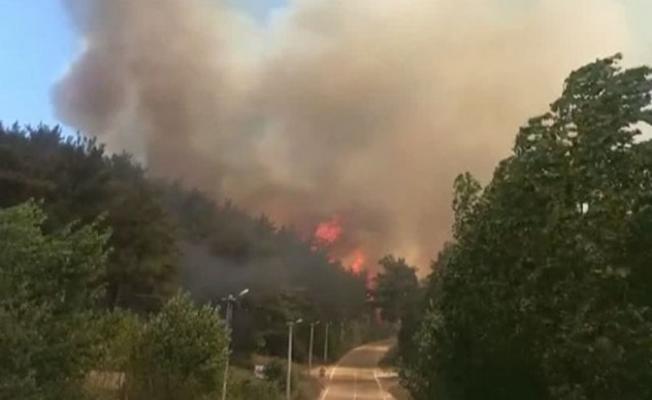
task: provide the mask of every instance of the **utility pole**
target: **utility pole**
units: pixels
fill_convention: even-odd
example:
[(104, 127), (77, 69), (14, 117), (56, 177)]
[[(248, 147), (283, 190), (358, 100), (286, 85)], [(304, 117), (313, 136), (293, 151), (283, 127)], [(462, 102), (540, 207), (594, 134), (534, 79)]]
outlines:
[(324, 352), (323, 361), (325, 364), (328, 363), (328, 348), (329, 332), (330, 322), (326, 322), (325, 327), (325, 331), (324, 348)]
[[(236, 296), (230, 294), (223, 299), (226, 303), (226, 307), (225, 320), (227, 333), (231, 339), (232, 325), (233, 305), (237, 300), (245, 295), (249, 292), (249, 289), (244, 289)], [(231, 340), (230, 339), (226, 349), (226, 356), (224, 372), (222, 392), (221, 400), (226, 400), (227, 386), (229, 365), (230, 353), (230, 344)]]
[(291, 400), (291, 379), (292, 359), (293, 333), (294, 325), (301, 323), (303, 319), (296, 319), (298, 320), (288, 322), (288, 326), (289, 330), (288, 335), (288, 363), (287, 367), (286, 388), (286, 400)]
[(319, 320), (315, 322), (311, 322), (310, 325), (310, 330), (309, 351), (308, 359), (309, 369), (309, 373), (311, 373), (312, 369), (313, 354), (314, 336), (314, 327), (319, 324)]

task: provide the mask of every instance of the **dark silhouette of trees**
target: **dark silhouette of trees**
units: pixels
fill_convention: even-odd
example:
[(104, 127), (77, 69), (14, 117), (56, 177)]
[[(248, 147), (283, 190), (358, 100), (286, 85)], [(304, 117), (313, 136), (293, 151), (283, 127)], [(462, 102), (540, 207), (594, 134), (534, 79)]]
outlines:
[(443, 252), (431, 276), (420, 330), (414, 338), (420, 357), (411, 357), (403, 374), (418, 399), (652, 399), (652, 325), (650, 256), (652, 224), (652, 148), (649, 141), (640, 141), (640, 123), (651, 123), (652, 70), (646, 67), (624, 70), (618, 67), (619, 56), (592, 63), (573, 72), (565, 83), (563, 94), (544, 115), (532, 119), (517, 135), (513, 155), (501, 162), (484, 191), (468, 174), (457, 179), (455, 186), (455, 211), (454, 242)]
[[(311, 246), (308, 240), (300, 237), (290, 229), (276, 227), (267, 216), (251, 217), (228, 200), (218, 203), (196, 190), (185, 189), (179, 184), (160, 183), (163, 202), (179, 229), (182, 255), (180, 266), (181, 283), (201, 302), (219, 302), (225, 295), (249, 288), (251, 293), (243, 299), (234, 315), (234, 329), (241, 333), (234, 338), (234, 350), (243, 352), (256, 351), (282, 356), (285, 351), (287, 330), (286, 321), (300, 317), (306, 320), (339, 321), (359, 318), (371, 312), (366, 297), (366, 283), (364, 277), (351, 274), (336, 261), (331, 261), (324, 252)], [(296, 355), (301, 358), (308, 344), (299, 342), (296, 348)]]
[(409, 266), (403, 258), (396, 258), (390, 254), (380, 259), (379, 264), (383, 269), (375, 278), (374, 287), (371, 293), (375, 307), (379, 309), (383, 319), (389, 322), (399, 322), (401, 318), (415, 303), (419, 290), (419, 283), (416, 274), (416, 268)]
[(109, 228), (112, 233), (109, 244), (112, 249), (106, 278), (107, 288), (107, 303), (108, 307), (123, 306), (145, 309), (155, 308), (162, 299), (174, 291), (176, 286), (175, 267), (176, 260), (175, 233), (168, 217), (159, 202), (153, 186), (149, 184), (142, 169), (134, 163), (128, 154), (108, 155), (96, 141), (79, 135), (70, 137), (63, 136), (59, 128), (49, 128), (45, 126), (20, 128), (17, 124), (8, 129), (0, 125), (0, 207), (12, 206), (33, 198), (41, 200), (48, 217), (46, 229), (55, 230), (73, 221), (88, 223), (101, 216), (103, 227)]
[[(32, 199), (39, 201), (48, 217), (44, 226), (46, 232), (55, 232), (73, 222), (90, 223), (99, 219), (100, 228), (110, 230), (108, 269), (103, 278), (106, 288), (105, 305), (109, 308), (126, 308), (141, 312), (155, 311), (181, 286), (189, 291), (196, 302), (217, 304), (227, 294), (250, 288), (251, 293), (235, 314), (234, 324), (243, 334), (234, 339), (235, 351), (258, 351), (283, 354), (285, 322), (293, 314), (325, 321), (340, 321), (359, 318), (369, 312), (364, 277), (351, 275), (337, 262), (331, 261), (324, 251), (317, 249), (290, 229), (275, 226), (267, 216), (252, 217), (227, 199), (213, 199), (196, 190), (184, 188), (181, 184), (155, 180), (127, 154), (110, 154), (94, 140), (80, 135), (65, 136), (59, 128), (15, 126), (0, 126), (0, 208), (16, 205)], [(270, 321), (268, 315), (274, 315), (278, 320)], [(299, 344), (297, 354), (303, 351)], [(268, 313), (265, 318), (256, 317)]]

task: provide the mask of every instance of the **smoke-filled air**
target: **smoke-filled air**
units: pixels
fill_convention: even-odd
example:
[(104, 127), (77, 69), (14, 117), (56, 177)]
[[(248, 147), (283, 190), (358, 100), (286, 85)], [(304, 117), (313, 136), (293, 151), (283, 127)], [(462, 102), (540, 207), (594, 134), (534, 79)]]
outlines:
[(638, 53), (622, 4), (616, 0), (293, 0), (264, 21), (257, 21), (231, 3), (217, 0), (65, 0), (67, 8), (80, 37), (80, 52), (51, 93), (59, 116), (67, 125), (98, 138), (116, 152), (125, 149), (141, 158), (152, 175), (179, 180), (220, 199), (229, 197), (252, 213), (266, 213), (278, 224), (291, 226), (330, 249), (331, 254), (352, 268), (371, 267), (379, 257), (390, 252), (403, 255), (424, 270), (450, 235), (452, 182), (457, 173), (468, 170), (487, 181), (497, 161), (509, 153), (514, 135), (529, 116), (539, 114), (561, 90), (561, 83), (570, 69), (621, 50), (634, 58)]

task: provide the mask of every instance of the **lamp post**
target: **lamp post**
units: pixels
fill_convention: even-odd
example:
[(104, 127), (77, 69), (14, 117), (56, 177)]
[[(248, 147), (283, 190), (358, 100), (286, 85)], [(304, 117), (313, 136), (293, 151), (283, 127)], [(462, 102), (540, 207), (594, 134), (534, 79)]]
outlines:
[[(226, 302), (226, 310), (225, 319), (227, 332), (231, 337), (232, 326), (233, 304), (239, 299), (249, 293), (249, 289), (247, 288), (240, 292), (237, 296), (230, 294), (223, 298), (222, 300)], [(226, 356), (224, 372), (222, 392), (221, 400), (226, 400), (227, 386), (229, 365), (230, 351), (230, 339), (226, 349)]]
[(323, 359), (325, 365), (328, 361), (328, 348), (329, 332), (330, 322), (326, 322), (325, 327), (324, 352)]
[(289, 321), (288, 324), (289, 331), (288, 334), (288, 363), (287, 367), (286, 388), (286, 399), (291, 400), (291, 380), (292, 358), (293, 334), (294, 326), (304, 321), (300, 318), (293, 321)]
[(310, 329), (309, 350), (308, 360), (309, 368), (309, 372), (313, 371), (312, 370), (313, 351), (314, 339), (314, 327), (320, 323), (319, 321), (315, 321), (310, 323)]

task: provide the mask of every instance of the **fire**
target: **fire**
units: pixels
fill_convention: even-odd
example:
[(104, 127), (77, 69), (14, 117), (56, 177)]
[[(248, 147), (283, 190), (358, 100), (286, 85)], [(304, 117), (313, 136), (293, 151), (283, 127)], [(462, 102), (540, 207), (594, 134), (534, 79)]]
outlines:
[(345, 234), (343, 225), (340, 216), (336, 215), (327, 220), (320, 222), (315, 228), (313, 234), (313, 249), (325, 249), (332, 261), (339, 259), (348, 270), (357, 275), (363, 274), (367, 260), (365, 252), (361, 248), (355, 247), (346, 237), (342, 238)]
[(339, 217), (334, 217), (329, 220), (319, 223), (316, 228), (314, 234), (315, 239), (319, 245), (330, 245), (337, 241), (341, 235), (343, 230)]
[(353, 259), (350, 265), (350, 269), (356, 274), (362, 273), (361, 272), (366, 261), (366, 257), (362, 250), (358, 249), (353, 254)]

